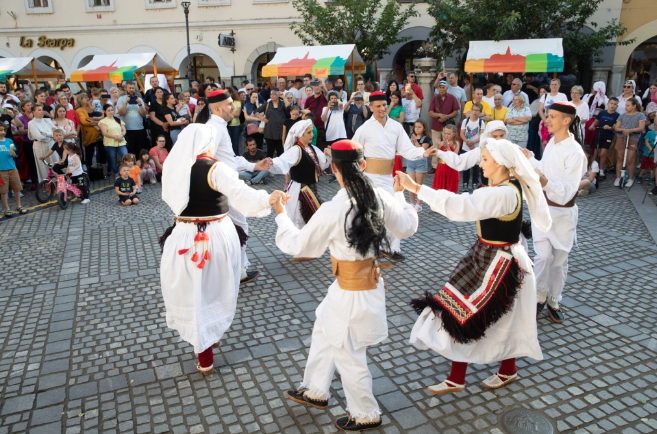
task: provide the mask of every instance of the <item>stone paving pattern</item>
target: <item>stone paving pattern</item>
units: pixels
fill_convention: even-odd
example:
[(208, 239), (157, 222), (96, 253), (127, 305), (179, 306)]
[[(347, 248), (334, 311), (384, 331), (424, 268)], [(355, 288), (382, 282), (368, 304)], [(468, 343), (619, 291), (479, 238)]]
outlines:
[[(66, 211), (51, 207), (0, 223), (0, 242), (3, 247), (3, 278), (0, 284), (0, 433), (280, 433), (335, 433), (334, 420), (344, 414), (345, 402), (338, 374), (334, 379), (329, 409), (323, 412), (285, 400), (283, 392), (300, 384), (308, 352), (315, 309), (332, 280), (329, 252), (316, 261), (296, 262), (276, 248), (273, 237), (276, 227), (272, 217), (250, 220), (249, 257), (263, 277), (241, 289), (235, 321), (215, 355), (216, 372), (207, 378), (196, 372), (194, 350), (166, 326), (160, 289), (158, 236), (170, 225), (171, 212), (160, 199), (160, 186), (147, 186), (140, 205), (128, 208), (120, 207), (113, 192), (96, 193), (88, 206), (75, 203)], [(551, 420), (556, 432), (597, 433), (657, 433), (657, 307), (654, 268), (657, 248), (624, 192), (607, 182), (594, 195), (580, 199), (579, 247), (571, 253), (570, 273), (563, 303), (568, 321), (556, 326), (544, 315), (539, 321), (539, 335), (545, 359), (539, 362), (529, 359), (518, 360), (519, 380), (495, 392), (484, 390), (480, 382), (496, 371), (497, 365), (469, 367), (466, 393), (436, 397), (425, 388), (443, 380), (449, 371), (449, 362), (432, 352), (416, 350), (407, 343), (416, 316), (407, 303), (411, 297), (441, 285), (476, 236), (475, 223), (453, 223), (426, 208), (420, 214), (419, 232), (401, 245), (409, 259), (388, 272), (390, 288), (387, 303), (390, 337), (369, 350), (370, 369), (374, 377), (374, 390), (383, 412), (383, 426), (373, 433), (503, 433), (498, 419), (505, 410), (524, 407), (540, 412)], [(323, 179), (319, 194), (329, 200), (338, 186)], [(264, 189), (282, 188), (282, 177), (275, 177)]]

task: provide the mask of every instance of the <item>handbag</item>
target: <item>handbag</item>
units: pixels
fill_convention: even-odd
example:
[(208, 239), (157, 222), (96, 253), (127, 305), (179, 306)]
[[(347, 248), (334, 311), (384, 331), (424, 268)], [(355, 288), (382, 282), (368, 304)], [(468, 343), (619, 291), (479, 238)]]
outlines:
[(249, 136), (260, 132), (260, 128), (259, 123), (251, 123), (247, 125), (246, 134), (249, 135)]
[[(445, 125), (456, 125), (456, 122), (454, 118), (451, 118), (446, 121), (445, 120)], [(441, 95), (438, 95), (438, 99), (440, 108), (440, 112), (443, 114), (442, 100), (440, 96)]]
[[(266, 124), (264, 121), (264, 120), (259, 123), (258, 130), (259, 133), (264, 134)], [(264, 118), (266, 118), (268, 109), (269, 107), (269, 103), (268, 101), (264, 114)]]

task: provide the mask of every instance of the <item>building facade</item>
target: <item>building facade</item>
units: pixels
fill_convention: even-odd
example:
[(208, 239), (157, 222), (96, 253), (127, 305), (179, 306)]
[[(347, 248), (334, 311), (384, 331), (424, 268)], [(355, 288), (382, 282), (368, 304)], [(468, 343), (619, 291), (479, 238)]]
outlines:
[[(13, 0), (3, 2), (0, 14), (0, 57), (35, 57), (61, 70), (68, 77), (72, 71), (83, 67), (96, 54), (156, 52), (185, 78), (190, 63), (187, 54), (185, 17), (181, 0)], [(245, 78), (251, 81), (258, 81), (260, 69), (274, 56), (277, 47), (302, 45), (289, 26), (299, 15), (289, 0), (190, 0), (189, 19), (192, 73), (199, 81), (210, 76), (228, 83), (240, 82)], [(610, 47), (604, 50), (604, 63), (592, 65), (594, 79), (607, 81), (610, 94), (616, 94), (629, 70), (634, 67), (650, 70), (655, 68), (654, 41), (657, 34), (657, 3), (653, 0), (605, 0), (591, 20), (601, 25), (612, 19), (618, 19), (628, 27), (627, 39), (636, 38), (636, 43), (626, 47)], [(425, 2), (416, 2), (419, 16), (412, 19), (400, 35), (411, 37), (410, 41), (392, 46), (390, 54), (377, 63), (379, 78), (390, 72), (402, 79), (403, 71), (414, 68), (414, 52), (428, 36), (433, 23)], [(232, 34), (235, 40), (234, 51), (218, 44), (218, 34)], [(632, 61), (636, 48), (641, 48), (643, 58)], [(446, 67), (454, 66), (448, 59)]]

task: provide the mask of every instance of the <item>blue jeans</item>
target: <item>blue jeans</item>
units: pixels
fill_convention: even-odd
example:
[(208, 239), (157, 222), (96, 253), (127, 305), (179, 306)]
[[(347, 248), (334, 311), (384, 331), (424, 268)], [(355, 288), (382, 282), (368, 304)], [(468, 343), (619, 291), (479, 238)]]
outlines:
[(269, 176), (270, 172), (268, 171), (257, 171), (251, 172), (246, 171), (242, 172), (239, 172), (239, 178), (243, 180), (247, 180), (253, 182), (251, 183), (256, 184), (258, 183), (263, 179), (264, 179)]
[(124, 144), (123, 146), (115, 147), (105, 146), (105, 150), (106, 152), (110, 170), (112, 174), (118, 175), (119, 173), (118, 165), (119, 165), (121, 161), (123, 156), (127, 154), (127, 148)]
[(180, 129), (176, 129), (178, 130), (170, 130), (170, 136), (173, 144), (175, 145), (175, 144), (177, 140), (178, 136), (182, 130)]
[(236, 156), (240, 156), (239, 149), (239, 140), (241, 131), (241, 127), (242, 126), (239, 125), (235, 126), (229, 126), (227, 127), (228, 131), (231, 141), (233, 150)]

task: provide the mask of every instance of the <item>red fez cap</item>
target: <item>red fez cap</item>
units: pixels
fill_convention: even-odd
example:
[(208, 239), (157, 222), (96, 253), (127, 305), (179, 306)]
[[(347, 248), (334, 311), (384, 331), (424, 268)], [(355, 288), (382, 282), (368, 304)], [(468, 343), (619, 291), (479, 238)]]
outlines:
[(226, 100), (230, 98), (230, 94), (227, 90), (223, 89), (219, 89), (212, 92), (208, 95), (208, 103), (217, 103)]
[(379, 91), (375, 91), (375, 92), (370, 93), (369, 100), (370, 102), (377, 101), (387, 101), (386, 94), (383, 92)]
[(332, 158), (334, 158), (345, 161), (355, 161), (363, 159), (364, 151), (363, 146), (359, 143), (352, 140), (344, 139), (346, 140), (340, 140), (336, 142), (331, 145), (331, 152)]

